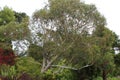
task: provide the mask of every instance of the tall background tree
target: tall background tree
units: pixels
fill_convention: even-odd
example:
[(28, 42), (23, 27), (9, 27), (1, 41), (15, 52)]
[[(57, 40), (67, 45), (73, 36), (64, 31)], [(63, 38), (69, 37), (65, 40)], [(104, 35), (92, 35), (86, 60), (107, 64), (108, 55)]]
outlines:
[[(89, 5), (79, 1), (80, 0), (48, 0), (49, 4), (44, 7), (44, 8), (34, 12), (32, 24), (31, 29), (35, 29), (36, 33), (36, 38), (32, 37), (33, 39), (32, 45), (30, 47), (29, 52), (28, 52), (30, 57), (31, 56), (40, 62), (41, 66), (41, 72), (44, 73), (53, 68), (54, 67), (60, 68), (59, 72), (60, 71), (65, 68), (76, 71), (80, 71), (82, 69), (93, 65), (101, 62), (101, 66), (104, 62), (107, 63), (102, 65), (105, 66), (106, 64), (110, 64), (112, 63), (108, 63), (114, 58), (110, 52), (111, 52), (112, 45), (114, 41), (114, 37), (112, 32), (108, 29), (105, 27), (106, 23), (105, 18), (99, 13), (94, 5)], [(106, 80), (106, 76), (104, 72), (104, 68), (102, 66), (100, 70), (103, 70), (103, 79)], [(64, 60), (64, 64), (60, 65), (58, 63), (62, 60)], [(32, 47), (36, 47), (35, 49)], [(107, 59), (110, 58), (110, 60)], [(53, 72), (54, 73), (57, 71)]]
[[(28, 26), (29, 22), (29, 17), (24, 13), (22, 13), (16, 12), (11, 9), (7, 7), (4, 7), (0, 12), (0, 47), (7, 48), (12, 48), (13, 43), (12, 45), (13, 40), (14, 41), (15, 41), (19, 42), (15, 44), (17, 45), (18, 45), (18, 43), (22, 40), (26, 40), (29, 34), (29, 30)], [(16, 47), (15, 45), (13, 46), (15, 47)], [(20, 45), (19, 46), (20, 48)]]
[(4, 9), (0, 11), (0, 25), (4, 25), (9, 23), (10, 22), (15, 20), (14, 12), (11, 10), (13, 9), (11, 9), (6, 6), (3, 8)]

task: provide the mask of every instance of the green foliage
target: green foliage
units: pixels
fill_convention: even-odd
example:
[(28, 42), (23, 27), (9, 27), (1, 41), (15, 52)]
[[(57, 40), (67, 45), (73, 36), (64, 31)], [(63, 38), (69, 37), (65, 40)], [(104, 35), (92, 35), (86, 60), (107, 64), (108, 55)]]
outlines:
[(107, 28), (103, 26), (98, 26), (94, 32), (93, 31), (93, 36), (96, 37), (96, 41), (95, 39), (96, 43), (97, 47), (98, 46), (100, 51), (99, 52), (100, 56), (99, 54), (99, 58), (97, 62), (96, 63), (96, 64), (99, 68), (101, 70), (101, 74), (103, 78), (103, 80), (106, 80), (104, 79), (108, 77), (107, 76), (110, 72), (112, 75), (112, 71), (113, 72), (115, 67), (114, 60), (114, 53), (113, 48), (116, 46), (113, 46), (116, 41), (116, 37), (114, 33), (110, 30)]
[(120, 68), (120, 53), (116, 54), (114, 57), (114, 61), (117, 67), (118, 65)]
[[(119, 44), (119, 40), (117, 35), (107, 28), (105, 27), (106, 21), (104, 17), (99, 13), (94, 5), (89, 5), (82, 2), (78, 0), (48, 0), (49, 4), (44, 7), (44, 8), (37, 11), (33, 13), (33, 19), (30, 27), (33, 27), (30, 29), (35, 29), (34, 33), (33, 35), (31, 30), (32, 37), (31, 35), (30, 37), (30, 30), (28, 27), (29, 21), (29, 17), (24, 13), (18, 13), (7, 7), (4, 7), (0, 12), (0, 47), (5, 48), (11, 48), (11, 41), (20, 40), (29, 40), (30, 44), (28, 51), (28, 55), (22, 57), (18, 57), (16, 65), (11, 67), (7, 66), (1, 66), (1, 70), (0, 74), (3, 76), (7, 76), (11, 78), (12, 78), (17, 75), (17, 77), (24, 73), (29, 75), (35, 79), (48, 80), (78, 80), (77, 75), (81, 76), (79, 77), (85, 76), (87, 79), (102, 80), (102, 77), (108, 77), (108, 80), (118, 80), (118, 78), (112, 78), (108, 76), (108, 74), (112, 76), (114, 75), (116, 76), (120, 75), (120, 67), (119, 69), (120, 63), (120, 54), (114, 55), (114, 49), (112, 48), (116, 47), (119, 49), (120, 45)], [(106, 73), (105, 75), (101, 77), (101, 74), (105, 72)], [(36, 40), (33, 39), (34, 36)], [(84, 66), (89, 65), (86, 67)], [(80, 75), (78, 74), (83, 73)]]
[(114, 77), (109, 77), (108, 80), (119, 80), (120, 78)]
[(53, 74), (53, 71), (49, 69), (43, 74), (40, 74), (43, 76), (41, 76), (43, 80), (56, 80), (57, 76), (56, 78), (56, 74)]
[(2, 65), (0, 67), (0, 75), (4, 77), (7, 77), (12, 80), (14, 79), (15, 76), (16, 78), (17, 72), (15, 68), (15, 66)]
[(41, 62), (42, 58), (42, 47), (38, 46), (34, 44), (31, 44), (29, 47), (28, 54), (29, 52), (28, 56), (30, 56), (36, 60), (40, 62)]
[[(27, 38), (29, 35), (29, 30), (28, 25), (29, 21), (28, 23), (29, 19), (27, 15), (25, 15), (23, 19), (22, 17), (22, 21), (19, 23), (14, 20), (15, 21), (11, 21), (5, 25), (1, 25), (0, 28), (0, 42), (2, 43), (6, 43), (10, 45), (11, 45), (11, 41), (13, 41), (14, 39), (14, 41), (19, 39), (19, 40), (23, 39), (27, 39)], [(17, 20), (17, 17), (16, 18)]]
[[(92, 75), (97, 74), (96, 78), (99, 74), (101, 77), (102, 71), (104, 74), (104, 70), (106, 74), (104, 76), (106, 77), (108, 73), (112, 72), (115, 68), (113, 55), (114, 51), (113, 50), (114, 46), (113, 46), (116, 42), (116, 37), (114, 33), (112, 31), (105, 27), (106, 23), (106, 21), (104, 17), (99, 13), (94, 5), (89, 5), (82, 2), (78, 0), (49, 0), (49, 4), (44, 7), (44, 8), (39, 10), (34, 13), (33, 18), (33, 23), (34, 27), (38, 27), (36, 24), (41, 25), (38, 29), (42, 29), (37, 33), (39, 34), (40, 32), (40, 37), (39, 35), (37, 36), (41, 39), (42, 45), (43, 46), (39, 47), (40, 50), (39, 54), (41, 61), (46, 65), (42, 65), (45, 70), (43, 71), (47, 72), (48, 69), (52, 70), (52, 69), (51, 65), (54, 64), (58, 65), (61, 59), (67, 61), (63, 64), (75, 68), (80, 69), (86, 65), (94, 65), (93, 71), (99, 71), (94, 69), (99, 69), (100, 71), (101, 72), (92, 73), (94, 74)], [(88, 73), (84, 71), (83, 69), (83, 73)], [(91, 69), (88, 66), (87, 69)], [(38, 55), (35, 57), (38, 58)], [(34, 52), (38, 53), (37, 51)], [(57, 57), (57, 58), (54, 57), (58, 56)], [(53, 72), (55, 72), (54, 69)], [(48, 63), (51, 62), (50, 64)], [(57, 69), (59, 68), (58, 66)], [(63, 73), (65, 76), (64, 72)]]
[[(11, 9), (7, 7), (4, 7), (3, 10), (0, 11), (0, 47), (3, 48), (12, 48), (12, 41), (21, 40), (25, 40), (29, 38), (29, 33), (30, 35), (28, 26), (29, 22), (29, 17), (24, 13), (19, 13), (15, 12)], [(21, 15), (19, 22), (18, 21), (17, 19), (20, 17), (15, 15), (17, 14)]]
[(15, 21), (19, 23), (23, 22), (26, 18), (27, 18), (29, 17), (25, 14), (27, 13), (23, 13), (15, 12), (14, 10), (15, 16), (14, 14), (15, 18)]
[(118, 55), (117, 53), (114, 57), (114, 62), (116, 66), (115, 65), (114, 74), (115, 76), (119, 76), (120, 74), (120, 52)]
[(9, 23), (10, 22), (15, 20), (15, 18), (13, 10), (9, 8), (7, 6), (3, 8), (4, 9), (0, 11), (0, 25), (4, 25)]
[[(119, 80), (120, 78), (114, 77), (108, 77), (107, 80)], [(102, 77), (98, 77), (93, 80), (103, 80)]]
[(63, 69), (61, 73), (59, 75), (58, 73), (57, 79), (62, 80), (76, 80), (77, 78), (77, 77), (74, 72), (68, 69)]
[(17, 69), (16, 68), (17, 74), (21, 75), (19, 74), (26, 73), (32, 76), (33, 77), (40, 76), (40, 63), (36, 62), (33, 58), (29, 57), (20, 57), (22, 58), (18, 58), (17, 61), (16, 65)]
[[(21, 24), (13, 22), (10, 23), (5, 25), (6, 26), (1, 26), (0, 29), (0, 41), (3, 42), (9, 42), (10, 44), (11, 40), (13, 40), (22, 39), (26, 37), (26, 35), (28, 35), (29, 34), (28, 27), (26, 24), (27, 23), (21, 23)], [(18, 37), (18, 35), (19, 35), (19, 36)]]
[[(72, 63), (73, 66), (77, 68), (80, 68), (88, 64), (92, 64), (94, 63), (96, 59), (95, 57), (99, 55), (94, 53), (99, 50), (96, 49), (98, 49), (96, 45), (92, 40), (96, 39), (90, 36), (89, 30), (90, 30), (89, 26), (94, 26), (93, 28), (99, 27), (97, 26), (100, 25), (105, 25), (105, 20), (103, 16), (101, 16), (94, 5), (90, 5), (83, 3), (78, 0), (49, 0), (49, 6), (45, 5), (47, 6), (35, 12), (33, 16), (33, 24), (36, 28), (36, 24), (40, 24), (39, 29), (41, 29), (38, 33), (40, 32), (41, 36), (38, 35), (42, 43), (43, 43), (42, 50), (42, 51), (38, 53), (42, 54), (42, 57), (49, 61), (52, 61), (52, 62), (51, 66), (54, 63), (58, 63), (60, 59), (64, 59), (67, 60), (67, 63)], [(60, 58), (57, 58), (53, 61), (53, 59), (57, 56)], [(46, 65), (48, 64), (46, 63), (45, 63)], [(46, 62), (48, 61), (44, 61)], [(41, 48), (40, 49), (41, 51)]]
[[(41, 74), (42, 76), (41, 75), (42, 79), (47, 80), (76, 80), (77, 78), (77, 77), (74, 71), (73, 71), (69, 69), (65, 69), (58, 67), (60, 68), (54, 67), (52, 68), (47, 70), (45, 73)], [(60, 60), (58, 64), (56, 62), (57, 65), (62, 66), (63, 65), (64, 66), (66, 62), (65, 60)]]
[(103, 80), (102, 77), (98, 77), (93, 80)]

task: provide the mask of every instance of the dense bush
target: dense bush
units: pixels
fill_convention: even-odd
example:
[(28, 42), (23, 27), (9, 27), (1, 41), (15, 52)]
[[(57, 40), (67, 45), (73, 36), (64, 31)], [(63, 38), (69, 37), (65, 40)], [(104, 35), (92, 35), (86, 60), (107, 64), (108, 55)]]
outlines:
[(15, 57), (16, 59), (14, 52), (10, 49), (4, 49), (0, 48), (0, 65), (4, 64), (9, 65), (14, 65), (15, 63)]
[(17, 58), (17, 61), (15, 67), (16, 65), (16, 69), (18, 76), (24, 73), (28, 73), (26, 74), (34, 78), (40, 76), (40, 64), (31, 57), (19, 57), (21, 58)]

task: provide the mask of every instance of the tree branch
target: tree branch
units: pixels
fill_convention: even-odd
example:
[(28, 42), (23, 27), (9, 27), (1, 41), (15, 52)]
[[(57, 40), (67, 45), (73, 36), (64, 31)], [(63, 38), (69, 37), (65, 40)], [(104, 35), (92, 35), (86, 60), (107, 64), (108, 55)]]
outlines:
[(93, 65), (93, 64), (89, 65), (86, 65), (80, 68), (76, 68), (67, 66), (57, 65), (51, 65), (51, 67), (57, 67), (66, 69), (75, 70), (80, 70)]

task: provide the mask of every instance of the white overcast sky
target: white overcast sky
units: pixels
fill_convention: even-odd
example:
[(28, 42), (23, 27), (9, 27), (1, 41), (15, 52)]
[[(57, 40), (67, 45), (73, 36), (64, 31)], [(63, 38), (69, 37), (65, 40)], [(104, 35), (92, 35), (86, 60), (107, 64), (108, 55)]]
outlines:
[[(119, 21), (120, 17), (120, 8), (119, 10), (120, 6), (120, 0), (81, 0), (84, 1), (86, 3), (91, 4), (91, 3), (96, 5), (97, 8), (100, 13), (105, 16), (105, 17), (107, 21), (107, 27), (113, 31), (117, 33), (116, 34), (120, 35), (120, 29), (119, 31), (120, 27), (120, 22), (119, 24), (120, 20)], [(24, 12), (28, 14), (30, 17), (34, 11), (39, 9), (43, 7), (47, 2), (47, 0), (0, 0), (0, 7), (3, 8), (5, 6), (7, 6), (18, 12)]]

